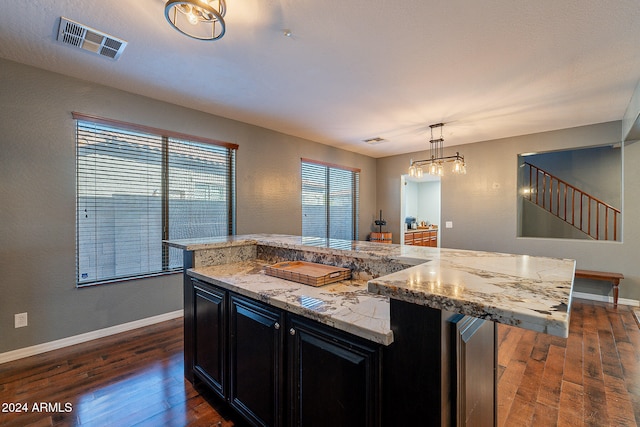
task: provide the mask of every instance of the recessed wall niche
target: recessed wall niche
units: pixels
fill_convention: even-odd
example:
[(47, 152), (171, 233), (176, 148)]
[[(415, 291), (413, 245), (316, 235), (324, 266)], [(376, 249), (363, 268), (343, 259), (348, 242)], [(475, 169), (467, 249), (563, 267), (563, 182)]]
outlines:
[(622, 241), (622, 166), (623, 146), (619, 144), (548, 152), (520, 154), (518, 158), (518, 237), (577, 239), (600, 241)]

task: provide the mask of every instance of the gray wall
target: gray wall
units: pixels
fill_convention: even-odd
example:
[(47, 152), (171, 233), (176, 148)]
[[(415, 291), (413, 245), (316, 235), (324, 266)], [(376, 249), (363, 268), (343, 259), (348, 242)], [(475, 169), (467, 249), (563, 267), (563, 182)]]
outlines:
[(519, 235), (523, 237), (556, 238), (575, 239), (591, 239), (588, 235), (564, 220), (550, 213), (533, 202), (522, 197), (518, 202), (521, 206), (521, 231)]
[[(237, 160), (238, 234), (259, 232), (299, 234), (301, 229), (300, 184), (300, 156), (361, 168), (360, 240), (365, 240), (381, 208), (397, 243), (401, 229), (400, 206), (400, 175), (406, 172), (412, 153), (377, 160), (280, 133), (78, 80), (0, 59), (0, 313), (0, 353), (182, 309), (181, 277), (174, 275), (81, 289), (75, 289), (75, 127), (70, 113), (74, 111), (228, 141), (239, 144)], [(621, 297), (640, 299), (640, 265), (636, 260), (640, 249), (640, 192), (636, 191), (640, 180), (640, 143), (625, 146), (624, 189), (624, 243), (613, 243), (517, 238), (517, 155), (524, 152), (553, 150), (620, 141), (621, 123), (617, 122), (459, 146), (469, 163), (467, 176), (446, 176), (442, 181), (442, 224), (440, 228), (441, 246), (575, 258), (579, 267), (623, 272), (626, 277), (621, 288)], [(29, 312), (29, 327), (13, 329), (13, 314)], [(585, 283), (596, 292), (606, 293), (605, 285)], [(443, 228), (444, 221), (454, 221), (454, 229)]]
[[(442, 180), (441, 247), (494, 251), (576, 259), (578, 268), (622, 272), (625, 276), (620, 289), (620, 297), (640, 300), (640, 264), (637, 257), (640, 252), (640, 193), (637, 189), (640, 182), (640, 143), (627, 144), (624, 149), (623, 226), (623, 243), (517, 237), (517, 154), (599, 145), (619, 142), (621, 138), (621, 121), (568, 129), (445, 148), (445, 155), (460, 151), (468, 162), (467, 174), (462, 176), (446, 175)], [(426, 151), (419, 154), (413, 153), (377, 159), (377, 204), (385, 211), (390, 230), (400, 230), (400, 175), (406, 173), (410, 159), (427, 155)], [(611, 289), (604, 283), (597, 284), (576, 281), (576, 290), (607, 294)], [(453, 229), (444, 228), (445, 221), (453, 221)]]
[[(73, 111), (201, 136), (239, 144), (237, 159), (237, 234), (258, 232), (300, 234), (301, 227), (300, 174), (300, 158), (304, 157), (361, 168), (360, 239), (364, 240), (378, 211), (375, 201), (376, 164), (375, 159), (272, 131), (105, 87), (4, 60), (0, 60), (0, 241), (0, 353), (96, 330), (181, 309), (182, 305), (181, 277), (174, 275), (80, 289), (75, 289), (75, 124), (71, 117)], [(14, 313), (29, 312), (29, 327), (14, 329)]]

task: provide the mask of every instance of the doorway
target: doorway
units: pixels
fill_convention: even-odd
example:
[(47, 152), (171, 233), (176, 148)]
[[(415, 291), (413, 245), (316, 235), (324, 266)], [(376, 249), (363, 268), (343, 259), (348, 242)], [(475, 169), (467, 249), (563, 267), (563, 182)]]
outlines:
[(408, 226), (405, 220), (409, 217), (415, 218), (418, 227), (423, 228), (421, 224), (425, 224), (433, 229), (437, 229), (437, 235), (438, 248), (440, 244), (441, 200), (441, 178), (438, 176), (426, 175), (420, 178), (414, 177), (405, 174), (401, 176), (401, 196), (400, 243), (405, 245), (405, 234), (408, 230)]

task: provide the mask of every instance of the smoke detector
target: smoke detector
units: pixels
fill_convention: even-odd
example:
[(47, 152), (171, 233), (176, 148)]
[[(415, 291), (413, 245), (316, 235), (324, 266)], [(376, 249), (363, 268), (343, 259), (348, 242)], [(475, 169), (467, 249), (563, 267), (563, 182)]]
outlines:
[(127, 44), (127, 42), (63, 17), (61, 16), (57, 40), (65, 44), (69, 45), (103, 56), (116, 60), (119, 58)]

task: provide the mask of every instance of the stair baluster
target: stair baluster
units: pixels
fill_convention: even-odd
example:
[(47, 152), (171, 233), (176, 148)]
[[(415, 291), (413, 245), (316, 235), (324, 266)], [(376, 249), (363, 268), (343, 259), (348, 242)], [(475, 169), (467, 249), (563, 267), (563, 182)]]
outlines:
[[(613, 241), (618, 241), (618, 217), (621, 213), (621, 210), (610, 205), (570, 184), (554, 175), (525, 161), (524, 166), (528, 168), (529, 181), (527, 199), (593, 238), (597, 240), (610, 240), (610, 229), (613, 230)], [(595, 209), (595, 233), (592, 233), (592, 205)], [(586, 198), (586, 226), (584, 222), (585, 200)], [(604, 211), (604, 221), (601, 221), (601, 211)], [(614, 216), (610, 227), (610, 212)], [(569, 207), (569, 191), (572, 194)], [(604, 228), (604, 237), (601, 233), (601, 228)], [(576, 223), (576, 214), (580, 220)], [(579, 200), (576, 206), (576, 195)]]

